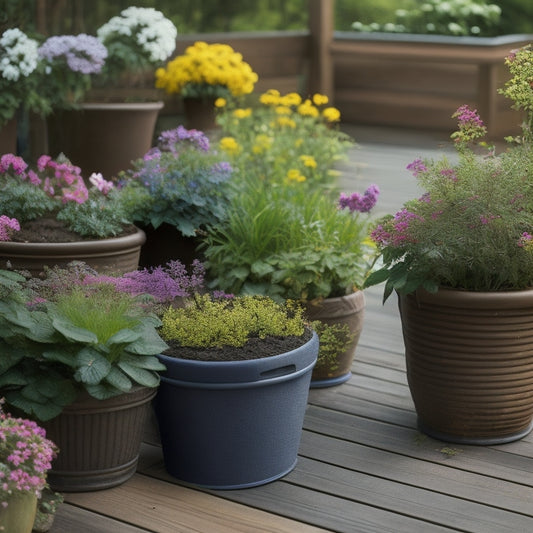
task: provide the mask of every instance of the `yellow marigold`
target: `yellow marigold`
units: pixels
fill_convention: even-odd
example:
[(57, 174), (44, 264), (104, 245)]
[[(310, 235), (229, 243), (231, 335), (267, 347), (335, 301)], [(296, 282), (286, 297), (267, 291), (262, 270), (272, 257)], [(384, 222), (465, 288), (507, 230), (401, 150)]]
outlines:
[(278, 126), (292, 128), (292, 129), (296, 128), (296, 123), (292, 118), (285, 116), (281, 116), (277, 118), (276, 123)]
[(335, 122), (339, 121), (341, 116), (340, 112), (337, 108), (333, 107), (327, 107), (329, 108), (325, 108), (322, 112), (322, 115), (327, 122)]
[(317, 167), (317, 163), (314, 157), (309, 155), (300, 155), (299, 159), (303, 162), (304, 166), (311, 168), (315, 168)]
[(301, 96), (297, 93), (293, 92), (287, 94), (281, 98), (281, 101), (282, 105), (295, 107), (301, 104), (302, 100)]
[(275, 112), (280, 115), (289, 115), (292, 113), (292, 109), (290, 107), (281, 105), (283, 106), (278, 106), (275, 108)]
[(220, 108), (224, 107), (227, 105), (227, 101), (225, 98), (219, 97), (221, 98), (217, 98), (214, 103), (215, 107)]
[(244, 118), (251, 116), (252, 112), (252, 108), (245, 108), (247, 109), (242, 108), (238, 108), (233, 111), (233, 115), (237, 118), (241, 119)]
[(289, 169), (287, 173), (287, 180), (290, 182), (296, 182), (298, 183), (306, 181), (306, 177), (297, 169)]
[(229, 154), (237, 154), (241, 152), (242, 149), (234, 137), (222, 137), (219, 142), (220, 148), (224, 151)]
[(304, 102), (298, 106), (298, 113), (303, 116), (306, 116), (315, 117), (319, 116), (319, 112), (317, 108), (312, 104), (311, 100), (307, 99)]
[(298, 138), (294, 141), (294, 145), (297, 149), (298, 148), (304, 143), (304, 139), (300, 138)]
[(327, 104), (329, 100), (327, 96), (317, 93), (315, 94), (314, 94), (312, 98), (312, 102), (317, 106), (325, 105)]

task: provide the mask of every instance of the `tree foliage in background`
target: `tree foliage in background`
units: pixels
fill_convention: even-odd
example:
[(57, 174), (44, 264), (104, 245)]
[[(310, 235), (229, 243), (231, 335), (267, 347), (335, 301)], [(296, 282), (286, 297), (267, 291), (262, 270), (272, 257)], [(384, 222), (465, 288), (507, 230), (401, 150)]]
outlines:
[[(199, 0), (115, 0), (111, 1), (105, 0), (0, 0), (0, 32), (9, 27), (19, 27), (28, 32), (38, 32), (46, 35), (84, 32), (94, 34), (101, 24), (131, 5), (142, 7), (153, 7), (163, 12), (177, 26), (179, 34), (236, 31), (302, 30), (308, 28), (308, 5), (306, 0)], [(351, 23), (357, 20), (383, 22), (391, 21), (396, 9), (408, 9), (422, 4), (425, 0), (335, 0), (335, 30), (351, 31)], [(533, 33), (533, 2), (529, 0), (491, 0), (502, 8), (502, 16), (498, 34)]]

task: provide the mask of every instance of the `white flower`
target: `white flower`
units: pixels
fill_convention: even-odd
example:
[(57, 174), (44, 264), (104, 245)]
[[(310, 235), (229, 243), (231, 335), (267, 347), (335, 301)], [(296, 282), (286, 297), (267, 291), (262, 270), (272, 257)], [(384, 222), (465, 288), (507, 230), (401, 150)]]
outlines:
[(23, 32), (16, 28), (5, 30), (0, 39), (0, 75), (4, 78), (13, 81), (17, 81), (22, 76), (27, 77), (36, 69), (38, 62), (38, 45), (37, 41), (29, 38)]

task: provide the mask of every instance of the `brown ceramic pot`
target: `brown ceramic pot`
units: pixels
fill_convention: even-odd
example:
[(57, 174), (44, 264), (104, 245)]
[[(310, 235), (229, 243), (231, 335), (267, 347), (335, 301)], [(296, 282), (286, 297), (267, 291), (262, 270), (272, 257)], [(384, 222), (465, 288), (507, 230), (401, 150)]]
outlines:
[(217, 126), (215, 118), (216, 116), (215, 105), (214, 107), (215, 98), (183, 98), (183, 105), (185, 117), (185, 125), (187, 129), (194, 129), (207, 132), (216, 128)]
[(533, 291), (477, 292), (443, 289), (434, 294), (421, 290), (415, 293), (398, 297), (405, 347), (408, 381), (418, 416), (420, 430), (432, 436), (444, 441), (475, 444), (498, 444), (520, 439), (532, 429), (533, 408)]
[(143, 231), (137, 228), (135, 233), (120, 237), (97, 240), (61, 243), (36, 243), (0, 242), (0, 268), (5, 268), (8, 262), (14, 270), (27, 270), (33, 275), (37, 275), (43, 271), (45, 265), (51, 267), (55, 265), (64, 266), (74, 260), (83, 261), (101, 273), (124, 273), (138, 269), (141, 246), (146, 238)]
[(150, 402), (157, 392), (156, 388), (142, 388), (105, 400), (98, 400), (84, 393), (76, 402), (65, 408), (59, 416), (43, 424), (49, 438), (56, 443), (60, 451), (48, 474), (48, 481), (53, 490), (61, 492), (73, 492), (90, 491), (110, 488), (126, 481), (135, 473), (143, 434), (151, 408)]
[(351, 376), (351, 368), (355, 354), (356, 347), (363, 327), (365, 304), (365, 299), (363, 291), (357, 291), (345, 296), (325, 299), (315, 302), (306, 303), (306, 315), (312, 321), (318, 320), (329, 325), (347, 325), (352, 338), (346, 349), (338, 355), (334, 364), (330, 366), (321, 363), (320, 357), (312, 373), (311, 388), (334, 386), (346, 382)]

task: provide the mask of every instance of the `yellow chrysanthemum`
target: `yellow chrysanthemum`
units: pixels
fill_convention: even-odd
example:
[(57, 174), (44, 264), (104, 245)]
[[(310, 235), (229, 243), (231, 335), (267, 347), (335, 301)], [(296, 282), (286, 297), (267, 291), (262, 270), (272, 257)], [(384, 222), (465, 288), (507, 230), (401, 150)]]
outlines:
[(323, 94), (315, 93), (312, 98), (312, 102), (317, 106), (326, 105), (329, 101), (328, 97), (325, 95), (321, 95)]
[(269, 136), (264, 134), (259, 134), (256, 138), (253, 146), (252, 147), (252, 152), (255, 154), (260, 154), (266, 152), (271, 147), (273, 143), (273, 139)]
[(315, 117), (319, 116), (319, 110), (315, 107), (311, 101), (312, 100), (306, 99), (302, 104), (298, 106), (297, 110), (300, 115), (305, 116)]
[(335, 122), (339, 121), (341, 116), (340, 112), (337, 108), (331, 107), (327, 107), (329, 108), (325, 108), (322, 112), (322, 115), (327, 122)]
[(287, 173), (287, 180), (290, 182), (295, 182), (300, 183), (306, 181), (306, 177), (297, 169), (289, 169)]
[(311, 168), (315, 168), (317, 167), (317, 163), (314, 157), (309, 155), (300, 155), (299, 159), (303, 162), (304, 166)]
[(295, 121), (291, 118), (286, 116), (281, 116), (277, 118), (276, 124), (281, 127), (285, 127), (294, 129), (297, 125)]
[(227, 104), (227, 102), (225, 98), (220, 98), (217, 98), (214, 103), (215, 107), (220, 108), (225, 107)]
[(245, 108), (247, 109), (242, 108), (238, 108), (233, 111), (233, 115), (237, 118), (242, 119), (251, 116), (252, 112), (252, 108)]
[(290, 107), (286, 106), (278, 106), (275, 108), (275, 112), (280, 115), (289, 115), (292, 113), (292, 109)]
[(265, 105), (270, 105), (274, 106), (279, 104), (280, 100), (280, 94), (278, 90), (272, 89), (270, 89), (264, 93), (260, 95), (259, 99), (260, 103), (264, 104)]
[(242, 147), (238, 143), (235, 138), (231, 137), (224, 137), (220, 139), (219, 144), (220, 148), (227, 153), (232, 155), (240, 153), (242, 151)]
[(281, 105), (283, 105), (291, 107), (295, 107), (301, 104), (302, 100), (301, 96), (297, 93), (293, 92), (287, 94), (282, 97), (281, 97), (280, 101)]

